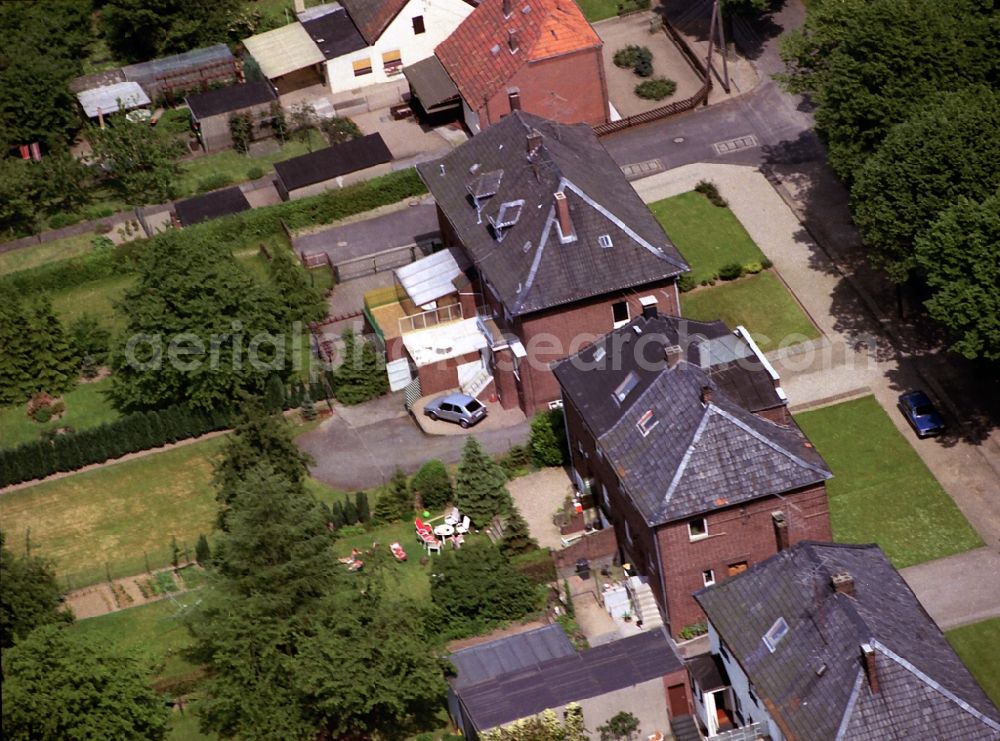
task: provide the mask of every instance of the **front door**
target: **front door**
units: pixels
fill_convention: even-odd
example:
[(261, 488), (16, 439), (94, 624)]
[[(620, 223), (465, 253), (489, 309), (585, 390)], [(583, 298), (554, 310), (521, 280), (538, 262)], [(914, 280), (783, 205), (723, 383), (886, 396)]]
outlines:
[(687, 691), (684, 684), (676, 684), (668, 687), (668, 701), (669, 713), (671, 717), (686, 715), (690, 714)]

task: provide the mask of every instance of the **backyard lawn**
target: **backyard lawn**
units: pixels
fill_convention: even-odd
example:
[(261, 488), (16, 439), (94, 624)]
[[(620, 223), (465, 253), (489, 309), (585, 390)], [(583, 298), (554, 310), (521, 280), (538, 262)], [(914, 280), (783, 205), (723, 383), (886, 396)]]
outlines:
[(908, 442), (897, 430), (873, 396), (866, 397), (795, 415), (795, 419), (825, 459), (835, 477), (827, 483), (834, 540), (846, 543), (878, 543), (897, 569), (965, 551), (983, 545), (981, 540)]
[(104, 395), (110, 386), (110, 379), (104, 379), (100, 381), (82, 384), (63, 396), (67, 411), (57, 420), (52, 420), (46, 423), (38, 423), (28, 417), (25, 405), (0, 407), (0, 448), (14, 447), (22, 443), (36, 440), (44, 430), (68, 426), (78, 430), (95, 427), (105, 422), (110, 422), (119, 416)]
[(113, 304), (136, 279), (134, 275), (115, 275), (62, 290), (54, 291), (50, 294), (54, 311), (64, 325), (69, 323), (85, 314), (91, 314), (113, 333), (124, 328), (124, 318), (113, 309)]
[(749, 330), (762, 351), (766, 353), (779, 347), (786, 347), (819, 337), (818, 331), (779, 279), (773, 273), (763, 272), (730, 282), (697, 289), (681, 294), (682, 315), (688, 318), (707, 321), (722, 319), (730, 329), (742, 324)]
[(743, 265), (753, 262), (762, 263), (765, 259), (763, 254), (728, 207), (716, 207), (702, 194), (692, 191), (649, 204), (650, 209), (668, 235), (692, 268), (690, 275), (696, 283), (710, 279), (724, 266), (734, 262)]
[(996, 659), (1000, 643), (1000, 618), (995, 618), (948, 631), (946, 637), (952, 646), (994, 703), (1000, 707), (1000, 663)]
[(0, 275), (11, 273), (27, 269), (51, 262), (72, 258), (88, 253), (94, 249), (93, 241), (97, 235), (92, 232), (69, 237), (33, 246), (0, 253)]
[(614, 0), (576, 0), (579, 6), (587, 19), (591, 23), (608, 18), (615, 17), (617, 14), (618, 1)]

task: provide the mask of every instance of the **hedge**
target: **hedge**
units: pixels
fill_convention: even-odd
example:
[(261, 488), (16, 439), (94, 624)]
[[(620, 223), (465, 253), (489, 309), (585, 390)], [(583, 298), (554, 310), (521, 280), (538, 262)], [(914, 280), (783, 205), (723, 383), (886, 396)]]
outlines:
[[(282, 233), (282, 222), (293, 230), (328, 223), (426, 193), (426, 188), (413, 167), (319, 195), (259, 208), (204, 222), (184, 229), (185, 234), (217, 249), (233, 251), (255, 246), (268, 237)], [(141, 238), (111, 250), (94, 251), (78, 258), (46, 264), (0, 277), (0, 291), (8, 290), (25, 293), (63, 289), (115, 275), (133, 272), (136, 268), (135, 253), (149, 240)]]

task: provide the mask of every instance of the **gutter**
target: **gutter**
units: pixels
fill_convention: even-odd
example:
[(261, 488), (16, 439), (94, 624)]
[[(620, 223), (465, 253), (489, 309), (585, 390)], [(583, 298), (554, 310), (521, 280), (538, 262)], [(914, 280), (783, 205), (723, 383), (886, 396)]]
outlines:
[(780, 376), (759, 348), (753, 339), (749, 331), (742, 325), (738, 325), (733, 331), (734, 334), (742, 339), (747, 343), (754, 355), (771, 377), (774, 384), (776, 393), (781, 400), (787, 404), (788, 400), (787, 396), (781, 386), (781, 380)]

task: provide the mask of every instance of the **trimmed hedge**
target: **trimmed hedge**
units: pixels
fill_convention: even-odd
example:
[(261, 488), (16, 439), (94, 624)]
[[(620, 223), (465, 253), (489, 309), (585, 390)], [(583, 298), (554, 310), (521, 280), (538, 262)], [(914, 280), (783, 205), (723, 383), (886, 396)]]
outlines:
[[(332, 222), (427, 192), (415, 169), (409, 168), (319, 195), (242, 212), (185, 228), (185, 234), (217, 249), (230, 251), (257, 246), (264, 238), (282, 233), (282, 221), (292, 230)], [(95, 251), (80, 257), (46, 264), (0, 277), (0, 291), (31, 293), (69, 288), (115, 275), (133, 272), (136, 268), (135, 254), (149, 240), (143, 238), (109, 250)]]
[(210, 413), (179, 406), (173, 406), (159, 411), (137, 412), (95, 428), (67, 433), (21, 445), (12, 449), (0, 450), (0, 488), (26, 481), (43, 478), (54, 473), (74, 471), (91, 464), (104, 462), (127, 454), (161, 446), (214, 431), (231, 427), (235, 420), (234, 414), (227, 410), (217, 410)]

